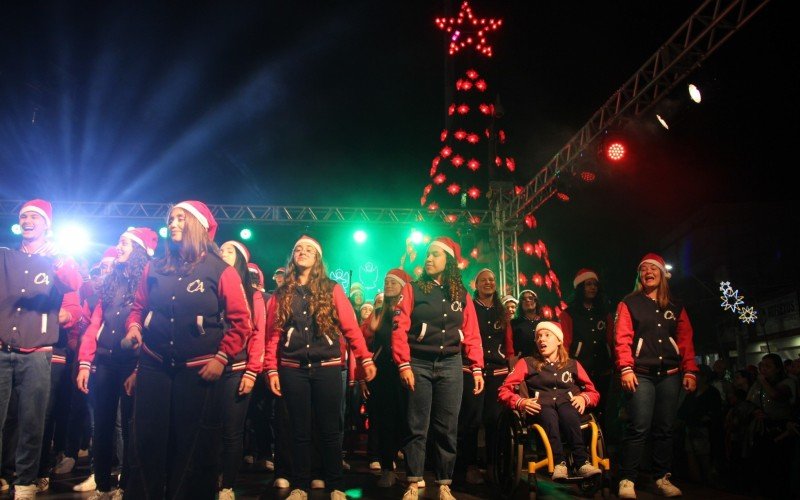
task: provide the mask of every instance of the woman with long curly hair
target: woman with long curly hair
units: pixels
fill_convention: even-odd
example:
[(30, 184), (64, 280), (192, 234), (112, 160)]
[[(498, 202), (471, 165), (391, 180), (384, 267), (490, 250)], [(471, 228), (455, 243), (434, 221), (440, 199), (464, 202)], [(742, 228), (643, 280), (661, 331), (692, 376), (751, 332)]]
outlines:
[(533, 290), (526, 289), (521, 291), (519, 295), (518, 306), (516, 310), (516, 317), (511, 321), (515, 358), (512, 362), (516, 363), (516, 358), (534, 355), (537, 351), (535, 340), (535, 330), (538, 323), (543, 320), (543, 311), (537, 295)]
[(98, 292), (99, 300), (92, 313), (90, 325), (83, 334), (78, 355), (79, 369), (76, 379), (78, 389), (92, 398), (94, 414), (93, 453), (96, 487), (96, 491), (91, 498), (98, 500), (110, 499), (117, 495), (112, 474), (112, 459), (114, 455), (114, 431), (118, 407), (122, 413), (122, 473), (119, 480), (118, 488), (124, 490), (128, 472), (128, 463), (124, 449), (128, 447), (129, 425), (133, 403), (132, 397), (125, 392), (124, 384), (136, 369), (137, 357), (135, 351), (121, 348), (120, 343), (126, 333), (125, 324), (144, 270), (154, 254), (158, 241), (158, 236), (151, 228), (141, 227), (129, 229), (120, 236), (117, 246), (117, 257), (111, 272), (104, 280)]
[(148, 265), (143, 273), (127, 323), (127, 334), (123, 343), (140, 347), (131, 432), (130, 475), (124, 497), (138, 500), (157, 499), (213, 499), (217, 492), (217, 463), (222, 432), (221, 413), (221, 384), (217, 383), (226, 365), (244, 349), (246, 340), (253, 332), (251, 316), (241, 279), (235, 269), (223, 261), (213, 240), (217, 225), (209, 208), (200, 201), (185, 201), (173, 206), (167, 223), (170, 233), (165, 257)]
[(696, 388), (696, 373), (699, 369), (694, 359), (693, 330), (685, 308), (673, 300), (667, 281), (670, 276), (663, 258), (650, 252), (640, 260), (635, 290), (621, 301), (617, 308), (615, 326), (615, 366), (620, 373), (624, 405), (628, 418), (624, 428), (619, 474), (620, 479), (618, 494), (619, 498), (636, 498), (635, 484), (647, 441), (651, 443), (651, 470), (656, 480), (656, 487), (662, 496), (672, 497), (681, 495), (681, 490), (670, 482), (673, 450), (673, 427), (677, 414), (681, 388), (692, 393)]
[(221, 476), (221, 488), (218, 496), (219, 500), (235, 500), (234, 488), (244, 452), (244, 428), (251, 396), (256, 379), (262, 369), (265, 344), (265, 329), (266, 315), (263, 295), (255, 290), (253, 277), (249, 269), (250, 252), (245, 245), (237, 241), (227, 241), (220, 246), (222, 260), (234, 268), (242, 281), (249, 308), (252, 312), (252, 319), (255, 330), (247, 340), (246, 348), (239, 353), (226, 366), (220, 382), (222, 386), (223, 430)]
[(474, 305), (463, 284), (458, 264), (461, 260), (460, 246), (448, 237), (439, 237), (429, 244), (422, 277), (417, 281), (405, 285), (395, 313), (395, 324), (392, 334), (393, 358), (398, 366), (401, 382), (408, 391), (407, 423), (409, 427), (404, 449), (407, 468), (408, 487), (403, 500), (414, 500), (418, 498), (419, 482), (423, 480), (428, 429), (432, 428), (434, 436), (433, 447), (437, 459), (435, 468), (440, 500), (449, 500), (454, 498), (450, 490), (456, 457), (458, 419), (464, 381), (462, 375), (462, 343), (474, 384), (473, 395), (483, 392), (483, 354), (479, 329)]
[(342, 482), (341, 436), (339, 415), (343, 394), (341, 372), (345, 364), (344, 350), (349, 347), (360, 361), (367, 381), (371, 381), (377, 372), (353, 310), (342, 287), (328, 278), (322, 259), (322, 246), (310, 236), (303, 236), (295, 243), (291, 259), (286, 268), (285, 282), (270, 300), (267, 307), (267, 341), (264, 367), (268, 375), (270, 388), (276, 396), (284, 397), (292, 423), (293, 443), (292, 454), (293, 462), (291, 483), (295, 486), (287, 498), (294, 500), (306, 500), (311, 481), (312, 433), (316, 435), (320, 450), (323, 478), (332, 500), (345, 500), (345, 495), (340, 489)]

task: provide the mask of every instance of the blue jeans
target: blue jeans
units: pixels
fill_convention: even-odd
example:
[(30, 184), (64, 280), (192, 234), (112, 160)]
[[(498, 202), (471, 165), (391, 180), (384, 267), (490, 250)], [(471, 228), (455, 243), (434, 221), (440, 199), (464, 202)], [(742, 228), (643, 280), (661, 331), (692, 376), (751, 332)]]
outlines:
[(412, 357), (411, 365), (415, 381), (415, 391), (408, 391), (407, 421), (409, 434), (404, 447), (408, 472), (407, 476), (409, 483), (422, 480), (424, 471), (428, 430), (432, 426), (434, 439), (433, 446), (437, 459), (435, 467), (436, 483), (442, 485), (451, 485), (455, 463), (458, 427), (458, 417), (461, 403), (463, 383), (461, 355), (454, 355), (432, 359), (424, 359)]
[[(32, 485), (37, 477), (44, 430), (45, 416), (50, 390), (50, 372), (51, 352), (35, 352), (28, 354), (0, 351), (0, 430), (4, 425), (12, 391), (18, 392), (18, 441), (15, 468), (17, 474), (16, 485)], [(0, 441), (0, 451), (3, 445)]]
[(637, 373), (638, 383), (635, 393), (624, 393), (623, 400), (628, 419), (624, 427), (622, 446), (622, 456), (620, 464), (620, 479), (627, 479), (635, 482), (648, 436), (652, 437), (652, 464), (654, 477), (659, 478), (671, 471), (672, 454), (673, 450), (672, 431), (677, 412), (682, 379), (680, 373), (663, 377), (654, 377)]

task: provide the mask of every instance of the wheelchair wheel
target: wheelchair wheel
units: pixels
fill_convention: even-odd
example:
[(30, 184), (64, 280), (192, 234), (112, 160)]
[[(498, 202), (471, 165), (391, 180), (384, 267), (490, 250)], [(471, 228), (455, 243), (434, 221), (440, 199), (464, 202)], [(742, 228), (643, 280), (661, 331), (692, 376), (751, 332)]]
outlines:
[(579, 481), (579, 488), (582, 495), (587, 496), (594, 496), (598, 492), (602, 490), (603, 482), (603, 474), (598, 474)]
[(519, 426), (516, 415), (510, 411), (505, 411), (499, 416), (495, 446), (495, 463), (493, 482), (499, 486), (501, 498), (511, 498), (520, 482), (522, 471), (522, 465), (524, 446), (518, 442)]

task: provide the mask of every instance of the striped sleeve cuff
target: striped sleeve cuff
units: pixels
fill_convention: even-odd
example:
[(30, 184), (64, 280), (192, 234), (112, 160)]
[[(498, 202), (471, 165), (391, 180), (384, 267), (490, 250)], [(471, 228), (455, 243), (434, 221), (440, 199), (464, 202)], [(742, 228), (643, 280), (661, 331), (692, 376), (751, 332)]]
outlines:
[(82, 369), (90, 370), (91, 368), (91, 362), (85, 361), (80, 361), (79, 364), (79, 370)]
[(225, 366), (228, 362), (228, 355), (221, 351), (219, 351), (215, 354), (214, 358), (220, 362)]
[(630, 366), (625, 366), (627, 367), (622, 367), (620, 371), (621, 374), (625, 374), (633, 371), (633, 368)]
[(521, 409), (520, 408), (520, 404), (524, 401), (524, 398), (519, 397), (514, 404), (514, 408), (517, 410)]
[(692, 378), (696, 380), (696, 376), (695, 373), (691, 372), (686, 372), (682, 375), (685, 377), (687, 377)]
[(366, 358), (362, 360), (361, 364), (365, 367), (370, 365), (374, 365), (374, 363), (373, 358), (369, 357), (371, 358)]
[(398, 365), (398, 371), (400, 372), (411, 369), (411, 367), (410, 362), (405, 362)]
[(475, 376), (481, 375), (482, 377), (483, 373), (482, 368), (478, 367), (473, 367), (472, 370), (472, 375)]
[(135, 326), (135, 327), (139, 328), (140, 332), (143, 330), (142, 325), (136, 322), (132, 323), (128, 326), (128, 329)]
[(267, 370), (267, 374), (269, 378), (276, 377), (278, 377), (278, 371), (273, 369), (269, 370)]
[(257, 375), (255, 372), (246, 369), (243, 375), (243, 378), (247, 378), (254, 382), (256, 381)]
[(584, 398), (587, 406), (591, 405), (590, 404), (590, 401), (588, 396), (584, 393), (580, 393), (579, 396), (583, 397), (583, 400)]

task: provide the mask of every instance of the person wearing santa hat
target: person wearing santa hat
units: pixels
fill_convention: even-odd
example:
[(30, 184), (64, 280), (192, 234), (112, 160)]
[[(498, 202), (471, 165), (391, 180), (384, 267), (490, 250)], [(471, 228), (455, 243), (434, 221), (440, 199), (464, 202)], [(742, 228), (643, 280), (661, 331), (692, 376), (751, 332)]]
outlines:
[(397, 481), (394, 462), (397, 452), (401, 449), (405, 435), (405, 409), (403, 393), (397, 368), (392, 358), (391, 336), (396, 308), (401, 299), (401, 293), (405, 285), (411, 282), (411, 276), (400, 268), (394, 268), (387, 273), (384, 280), (383, 302), (361, 326), (369, 348), (374, 354), (374, 360), (378, 369), (376, 377), (368, 383), (361, 372), (357, 375), (362, 396), (366, 401), (370, 419), (370, 430), (374, 430), (377, 435), (377, 456), (381, 472), (381, 476), (377, 483), (379, 487), (386, 488), (392, 487)]
[(285, 398), (292, 425), (292, 483), (295, 488), (287, 497), (292, 500), (306, 499), (311, 482), (312, 437), (315, 432), (318, 439), (324, 484), (333, 500), (344, 500), (347, 496), (340, 490), (342, 482), (342, 450), (340, 414), (343, 396), (341, 372), (345, 366), (345, 341), (362, 364), (367, 382), (375, 377), (376, 369), (353, 310), (342, 287), (334, 281), (329, 279), (322, 260), (322, 248), (317, 240), (305, 235), (295, 243), (287, 270), (285, 283), (271, 298), (267, 308), (267, 342), (264, 365), (269, 378), (270, 388), (275, 395)]
[(352, 282), (350, 285), (349, 298), (354, 310), (358, 312), (363, 304), (365, 303), (364, 287), (361, 283), (357, 282)]
[(506, 309), (508, 313), (509, 318), (513, 318), (516, 317), (516, 313), (519, 301), (512, 295), (505, 295), (501, 300), (501, 302)]
[(275, 289), (280, 288), (283, 284), (285, 280), (285, 275), (286, 271), (285, 267), (281, 266), (276, 269), (272, 277), (272, 278), (275, 283)]
[(223, 418), (223, 440), (221, 472), (221, 486), (218, 496), (218, 500), (232, 500), (236, 497), (233, 490), (243, 457), (244, 427), (251, 395), (257, 376), (262, 370), (265, 342), (265, 334), (266, 314), (264, 298), (261, 293), (256, 291), (249, 268), (250, 252), (244, 244), (232, 240), (222, 244), (220, 248), (222, 259), (236, 270), (242, 280), (255, 327), (254, 333), (247, 339), (246, 347), (229, 362), (220, 381), (223, 386), (222, 394)]
[(475, 395), (481, 394), (484, 387), (483, 371), (484, 363), (480, 334), (474, 304), (463, 283), (458, 263), (462, 261), (460, 246), (448, 237), (438, 237), (430, 243), (425, 261), (425, 272), (419, 280), (405, 285), (395, 313), (395, 324), (392, 335), (392, 351), (394, 360), (397, 364), (402, 384), (408, 391), (407, 419), (409, 430), (404, 449), (407, 469), (408, 487), (403, 497), (406, 500), (418, 499), (418, 483), (423, 479), (428, 429), (433, 431), (433, 452), (437, 457), (435, 469), (440, 500), (454, 499), (450, 489), (455, 464), (458, 428), (458, 417), (464, 382), (462, 375), (462, 347), (472, 375)]
[[(0, 429), (4, 425), (12, 392), (19, 395), (16, 411), (18, 426), (18, 443), (15, 459), (15, 497), (22, 499), (34, 498), (37, 490), (37, 480), (46, 412), (50, 390), (52, 347), (59, 339), (59, 328), (72, 327), (80, 318), (80, 304), (76, 293), (83, 281), (74, 260), (61, 254), (47, 236), (52, 224), (52, 205), (45, 200), (35, 199), (24, 203), (19, 211), (19, 222), (22, 232), (21, 250), (0, 248)], [(67, 300), (69, 294), (75, 300)]]
[(90, 324), (82, 336), (78, 355), (79, 367), (75, 382), (79, 390), (92, 396), (94, 414), (93, 445), (93, 456), (97, 499), (110, 499), (123, 491), (129, 470), (126, 455), (123, 450), (122, 473), (117, 484), (117, 478), (111, 474), (114, 454), (117, 410), (121, 409), (123, 449), (127, 448), (129, 439), (128, 425), (132, 411), (133, 400), (124, 387), (125, 382), (135, 371), (137, 360), (136, 352), (129, 349), (123, 349), (120, 344), (126, 333), (125, 324), (144, 270), (151, 260), (158, 244), (158, 235), (151, 228), (139, 227), (126, 230), (120, 237), (116, 247), (117, 255), (113, 270), (104, 280), (98, 292), (99, 299), (92, 313)]
[[(581, 362), (601, 394), (604, 405), (608, 402), (613, 371), (613, 318), (606, 304), (597, 273), (590, 269), (580, 269), (573, 280), (575, 292), (574, 297), (566, 309), (562, 311), (559, 318), (564, 334), (564, 344), (571, 357)], [(601, 411), (597, 416), (602, 428), (605, 428), (605, 413)]]
[[(597, 405), (600, 396), (580, 362), (570, 358), (563, 343), (564, 335), (561, 326), (557, 322), (543, 321), (536, 324), (536, 352), (519, 360), (498, 391), (499, 400), (509, 408), (533, 416), (534, 421), (542, 426), (547, 434), (555, 465), (552, 476), (555, 481), (567, 479), (569, 475), (564, 448), (562, 444), (562, 433), (569, 445), (573, 463), (579, 476), (588, 477), (602, 473), (599, 468), (591, 464), (582, 433), (580, 416), (589, 408)], [(524, 386), (527, 394), (520, 395), (514, 388)]]
[[(463, 366), (464, 385), (459, 416), (458, 439), (457, 470), (465, 475), (466, 482), (470, 484), (482, 484), (485, 480), (478, 466), (478, 436), (480, 428), (484, 426), (486, 450), (494, 450), (496, 429), (502, 408), (499, 404), (495, 395), (503, 380), (509, 371), (509, 359), (515, 355), (512, 330), (509, 316), (498, 295), (494, 271), (487, 268), (478, 272), (475, 280), (476, 288), (473, 299), (483, 347), (485, 391), (477, 395), (472, 394), (469, 385), (472, 373), (465, 357)], [(487, 455), (487, 471), (491, 478), (493, 469), (491, 451)]]
[(663, 496), (680, 496), (682, 491), (670, 482), (673, 450), (672, 431), (677, 413), (681, 387), (688, 392), (695, 391), (697, 366), (694, 358), (693, 331), (685, 308), (672, 299), (667, 280), (670, 276), (663, 257), (650, 252), (640, 260), (635, 288), (617, 307), (615, 326), (615, 364), (621, 375), (623, 393), (623, 404), (628, 416), (624, 427), (619, 475), (621, 479), (618, 492), (619, 498), (636, 498), (635, 485), (646, 443), (652, 442), (651, 461), (657, 489)]
[[(533, 290), (525, 289), (520, 292), (519, 297), (519, 304), (516, 317), (511, 322), (515, 355), (517, 358), (533, 355), (537, 350), (535, 340), (535, 330), (536, 326), (543, 318), (542, 309), (537, 295)], [(516, 363), (516, 359), (514, 359), (512, 363)]]
[(213, 499), (217, 492), (217, 462), (222, 434), (221, 411), (221, 384), (217, 383), (229, 361), (242, 351), (253, 329), (250, 311), (239, 273), (221, 259), (213, 240), (217, 227), (214, 217), (206, 205), (198, 201), (184, 201), (172, 207), (168, 220), (169, 237), (164, 257), (148, 264), (143, 273), (126, 323), (127, 333), (121, 345), (140, 349), (135, 389), (131, 436), (129, 477), (126, 483), (125, 497), (135, 499)]

